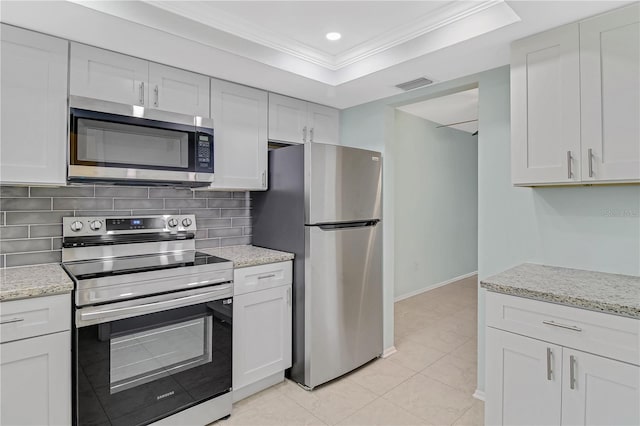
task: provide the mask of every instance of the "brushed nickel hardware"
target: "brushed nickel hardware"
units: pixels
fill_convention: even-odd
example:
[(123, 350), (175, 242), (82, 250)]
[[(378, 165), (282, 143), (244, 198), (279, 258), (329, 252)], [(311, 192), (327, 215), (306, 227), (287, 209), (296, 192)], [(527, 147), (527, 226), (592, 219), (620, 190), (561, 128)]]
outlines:
[(154, 102), (154, 106), (157, 107), (159, 106), (159, 89), (158, 85), (155, 85), (154, 92), (155, 98)]
[(287, 302), (290, 307), (292, 303), (292, 297), (291, 290), (290, 286), (287, 290)]
[(12, 318), (12, 319), (0, 321), (0, 325), (2, 325), (7, 324), (20, 322), (24, 321), (24, 318)]
[(143, 107), (144, 105), (144, 82), (141, 82), (139, 88), (139, 97), (140, 103)]
[(571, 151), (567, 151), (567, 159), (568, 175), (568, 179), (571, 179), (573, 174), (572, 171), (572, 160)]
[(266, 171), (263, 171), (262, 176), (262, 186), (263, 188), (266, 187)]
[(310, 142), (313, 142), (314, 136), (314, 128), (311, 128), (310, 131)]
[(544, 324), (553, 326), (570, 330), (578, 332), (582, 332), (582, 329), (576, 326), (568, 325), (560, 323), (550, 320), (545, 320), (541, 322)]
[(303, 142), (305, 142), (306, 144), (307, 130), (307, 126), (304, 126), (303, 131)]
[(276, 274), (270, 274), (266, 275), (258, 276), (258, 280), (263, 279), (273, 278), (276, 277)]
[(576, 361), (575, 356), (571, 355), (570, 358), (570, 389), (575, 390), (576, 386), (576, 376), (575, 378), (576, 371), (575, 373)]
[(547, 380), (551, 381), (553, 373), (552, 368), (552, 358), (553, 354), (551, 348), (547, 348)]
[(588, 150), (588, 171), (589, 177), (593, 177), (593, 151), (590, 147)]

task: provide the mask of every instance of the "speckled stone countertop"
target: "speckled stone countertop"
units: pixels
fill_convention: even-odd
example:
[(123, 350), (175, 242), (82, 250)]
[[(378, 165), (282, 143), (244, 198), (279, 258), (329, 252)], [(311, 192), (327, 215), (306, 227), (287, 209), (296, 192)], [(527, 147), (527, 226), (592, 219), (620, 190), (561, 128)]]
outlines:
[(210, 249), (198, 249), (200, 251), (230, 260), (234, 263), (235, 268), (254, 266), (291, 260), (294, 258), (294, 254), (286, 252), (279, 251), (248, 245), (243, 246), (235, 246)]
[(481, 286), (490, 291), (576, 307), (622, 316), (640, 319), (640, 277), (613, 274), (533, 264), (526, 263), (480, 281)]
[(73, 282), (59, 264), (45, 264), (41, 265), (14, 267), (0, 269), (0, 301), (58, 294), (67, 293), (71, 292), (74, 287)]

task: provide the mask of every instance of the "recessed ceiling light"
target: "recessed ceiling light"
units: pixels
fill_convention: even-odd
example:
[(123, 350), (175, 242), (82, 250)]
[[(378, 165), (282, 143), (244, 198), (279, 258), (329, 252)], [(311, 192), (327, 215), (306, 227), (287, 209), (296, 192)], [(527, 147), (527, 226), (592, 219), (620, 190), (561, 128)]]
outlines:
[(337, 32), (330, 32), (326, 34), (326, 38), (331, 41), (336, 41), (340, 39), (341, 38), (341, 34)]

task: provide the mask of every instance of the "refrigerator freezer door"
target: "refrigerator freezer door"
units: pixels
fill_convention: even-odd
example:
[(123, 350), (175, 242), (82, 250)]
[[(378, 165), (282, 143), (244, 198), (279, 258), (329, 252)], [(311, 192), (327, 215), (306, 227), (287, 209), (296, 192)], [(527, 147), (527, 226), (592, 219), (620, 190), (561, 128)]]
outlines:
[(383, 351), (382, 330), (382, 227), (378, 222), (367, 226), (325, 230), (317, 226), (307, 226), (307, 255), (305, 261), (305, 385), (312, 388), (348, 372), (379, 356)]
[(381, 215), (381, 197), (382, 179), (381, 154), (377, 152), (338, 146), (313, 143), (305, 146), (305, 188), (306, 194), (305, 219), (307, 224), (342, 222), (370, 219), (379, 219)]

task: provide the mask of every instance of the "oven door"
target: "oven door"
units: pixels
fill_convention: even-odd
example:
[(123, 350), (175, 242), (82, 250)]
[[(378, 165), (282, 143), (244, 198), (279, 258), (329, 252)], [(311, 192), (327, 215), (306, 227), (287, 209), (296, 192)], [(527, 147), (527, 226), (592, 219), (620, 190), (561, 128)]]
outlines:
[[(198, 300), (198, 303), (99, 323), (99, 316), (75, 329), (75, 425), (145, 425), (212, 398), (230, 391), (232, 372), (232, 299), (228, 297), (201, 302), (202, 295), (173, 298), (172, 300)], [(122, 318), (122, 309), (105, 305), (91, 308), (94, 313), (101, 310), (107, 317), (115, 312)], [(142, 298), (135, 309), (141, 306), (161, 306), (162, 302), (145, 303)], [(83, 308), (75, 313), (79, 317)]]

